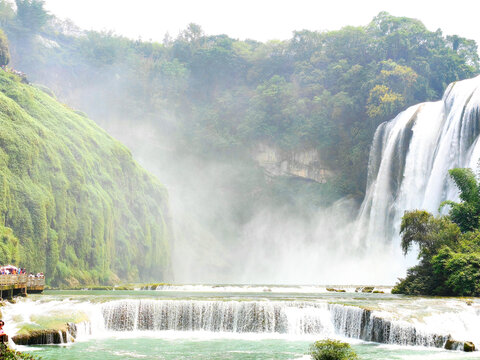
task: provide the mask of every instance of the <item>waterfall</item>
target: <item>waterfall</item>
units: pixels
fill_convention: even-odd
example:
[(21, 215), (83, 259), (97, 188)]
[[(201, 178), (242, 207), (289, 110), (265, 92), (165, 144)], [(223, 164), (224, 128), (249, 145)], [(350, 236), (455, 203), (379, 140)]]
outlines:
[(441, 202), (447, 199), (458, 200), (458, 192), (448, 175), (448, 170), (457, 167), (471, 167), (476, 170), (480, 152), (480, 77), (456, 82), (449, 85), (441, 101), (421, 104), (410, 107), (392, 120), (382, 124), (377, 128), (370, 153), (366, 196), (361, 207), (358, 219), (358, 237), (368, 245), (398, 239), (399, 227), (404, 210), (423, 209), (437, 214)]
[[(450, 334), (457, 341), (473, 340), (476, 345), (480, 344), (479, 332), (480, 312), (478, 305), (467, 305), (463, 301), (423, 300), (425, 306), (421, 305), (419, 309), (414, 310), (407, 306), (409, 315), (403, 316), (405, 306), (387, 299), (379, 303), (376, 310), (355, 306), (330, 303), (331, 297), (315, 300), (236, 300), (214, 299), (209, 300), (185, 299), (174, 300), (160, 299), (122, 299), (103, 302), (74, 301), (67, 299), (63, 301), (33, 301), (26, 299), (15, 304), (7, 305), (5, 320), (9, 327), (8, 331), (17, 344), (54, 344), (102, 338), (186, 336), (235, 337), (275, 338), (300, 338), (304, 339), (349, 338), (388, 344), (443, 347)], [(67, 329), (32, 330), (29, 335), (16, 333), (15, 329), (21, 329), (25, 326), (36, 327), (36, 321), (47, 321), (50, 316), (57, 321), (64, 316), (78, 319), (78, 321), (65, 323)], [(38, 313), (44, 314), (39, 319)]]
[(103, 304), (102, 311), (106, 329), (116, 331), (131, 331), (146, 330), (159, 331), (166, 330), (247, 333), (312, 334), (329, 333), (332, 329), (329, 320), (329, 311), (325, 304), (311, 304), (262, 301), (200, 301), (178, 300), (121, 300)]
[(443, 347), (449, 334), (438, 334), (419, 325), (415, 326), (410, 323), (386, 319), (369, 310), (358, 307), (323, 303), (248, 301), (242, 302), (234, 301), (142, 300), (121, 300), (107, 303), (102, 306), (105, 329), (109, 331), (195, 331), (249, 333), (261, 333), (299, 335), (316, 335), (320, 338), (340, 336), (388, 344), (407, 345), (418, 345), (432, 347)]
[(336, 332), (347, 337), (387, 344), (408, 345), (412, 345), (442, 348), (448, 338), (448, 334), (437, 334), (405, 322), (388, 320), (377, 315), (372, 311), (350, 306), (331, 305), (332, 319)]

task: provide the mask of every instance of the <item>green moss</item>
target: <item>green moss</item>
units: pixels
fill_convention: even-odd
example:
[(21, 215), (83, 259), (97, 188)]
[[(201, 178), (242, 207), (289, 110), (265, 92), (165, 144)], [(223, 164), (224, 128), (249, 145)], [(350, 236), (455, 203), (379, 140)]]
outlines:
[(4, 226), (0, 227), (1, 261), (12, 262), (34, 272), (46, 272), (47, 283), (55, 285), (64, 284), (74, 285), (108, 283), (115, 279), (136, 280), (161, 279), (170, 272), (170, 234), (167, 191), (159, 182), (135, 163), (129, 150), (107, 134), (92, 121), (74, 112), (40, 90), (22, 83), (5, 72), (0, 72), (0, 202), (0, 217)]

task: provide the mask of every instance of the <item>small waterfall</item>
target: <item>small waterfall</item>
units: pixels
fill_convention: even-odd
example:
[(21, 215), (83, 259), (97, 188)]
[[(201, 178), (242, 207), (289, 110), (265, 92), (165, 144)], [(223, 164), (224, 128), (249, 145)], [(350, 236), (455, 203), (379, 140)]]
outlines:
[(206, 301), (168, 300), (122, 300), (103, 304), (102, 310), (106, 330), (123, 331), (152, 330), (197, 331), (247, 333), (312, 334), (320, 334), (328, 330), (329, 320), (328, 308), (324, 305), (262, 301)]
[(378, 316), (372, 311), (350, 306), (336, 305), (331, 305), (332, 319), (336, 332), (347, 337), (380, 343), (402, 345), (412, 345), (442, 348), (448, 338), (448, 334), (437, 334), (422, 330), (421, 328), (405, 322), (393, 321)]
[[(429, 312), (414, 310), (409, 317), (399, 317), (396, 304), (392, 306), (381, 303), (377, 311), (339, 304), (329, 304), (330, 297), (315, 301), (251, 300), (242, 301), (228, 300), (200, 300), (126, 299), (97, 303), (85, 301), (31, 301), (27, 299), (7, 306), (5, 319), (14, 342), (21, 345), (44, 344), (55, 344), (99, 338), (123, 336), (133, 337), (154, 336), (183, 336), (180, 332), (209, 333), (209, 337), (249, 334), (257, 334), (263, 337), (297, 337), (313, 339), (346, 337), (387, 344), (416, 345), (441, 348), (450, 334), (458, 341), (472, 340), (478, 345), (480, 311), (478, 306), (470, 306), (461, 301), (450, 301), (425, 300), (425, 308), (430, 308)], [(57, 318), (62, 314), (79, 319), (78, 323), (65, 322), (66, 330), (34, 330), (27, 334), (15, 334), (14, 328), (20, 328), (26, 324), (33, 325), (38, 313), (42, 313), (42, 322), (48, 315)]]
[(413, 345), (432, 347), (443, 347), (449, 334), (438, 334), (427, 331), (410, 323), (389, 320), (377, 315), (372, 311), (353, 306), (335, 305), (295, 302), (247, 301), (243, 302), (233, 301), (193, 301), (153, 300), (121, 300), (104, 304), (102, 308), (106, 330), (113, 331), (198, 331), (244, 333), (261, 333), (301, 335), (312, 334), (324, 337), (341, 336), (386, 344)]
[(398, 239), (400, 221), (405, 210), (423, 209), (437, 214), (440, 202), (446, 199), (458, 199), (458, 192), (448, 175), (448, 170), (455, 167), (471, 167), (476, 169), (480, 154), (480, 76), (472, 79), (460, 81), (449, 85), (441, 101), (416, 105), (399, 114), (396, 118), (380, 125), (375, 134), (370, 154), (366, 195), (358, 217), (358, 235), (365, 244), (387, 243), (393, 239)]

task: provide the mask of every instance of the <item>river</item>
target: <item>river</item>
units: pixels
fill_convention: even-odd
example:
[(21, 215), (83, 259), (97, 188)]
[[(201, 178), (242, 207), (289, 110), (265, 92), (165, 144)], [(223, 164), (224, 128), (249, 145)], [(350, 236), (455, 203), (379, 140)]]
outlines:
[(187, 285), (183, 286), (162, 286), (155, 290), (117, 291), (47, 291), (42, 295), (32, 295), (2, 308), (6, 332), (13, 336), (23, 328), (52, 328), (68, 322), (75, 322), (77, 327), (76, 339), (60, 345), (20, 346), (19, 350), (35, 353), (45, 359), (242, 359), (308, 359), (308, 348), (314, 341), (326, 338), (333, 338), (350, 342), (362, 359), (464, 359), (479, 358), (478, 352), (447, 351), (441, 348), (449, 334), (454, 340), (474, 342), (478, 349), (480, 342), (480, 299), (469, 299), (410, 297), (389, 294), (389, 288), (375, 288), (386, 293), (369, 293), (355, 292), (355, 287), (334, 287), (345, 292), (330, 292), (323, 286), (292, 286)]

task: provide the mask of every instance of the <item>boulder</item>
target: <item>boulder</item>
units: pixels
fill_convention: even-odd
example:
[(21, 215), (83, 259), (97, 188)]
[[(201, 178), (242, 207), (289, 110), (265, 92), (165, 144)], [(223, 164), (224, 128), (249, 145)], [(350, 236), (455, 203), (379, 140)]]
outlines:
[(464, 342), (464, 345), (463, 350), (466, 352), (471, 352), (475, 351), (475, 346), (472, 342), (468, 341)]
[(46, 330), (34, 330), (24, 333), (13, 336), (12, 339), (16, 345), (32, 345), (55, 344), (67, 343), (67, 338), (66, 331), (62, 330), (48, 329)]
[(374, 287), (365, 287), (362, 289), (362, 293), (372, 293), (374, 289)]
[(459, 341), (454, 340), (451, 336), (449, 336), (445, 343), (444, 348), (447, 350), (459, 350), (463, 348), (464, 347), (464, 343)]

